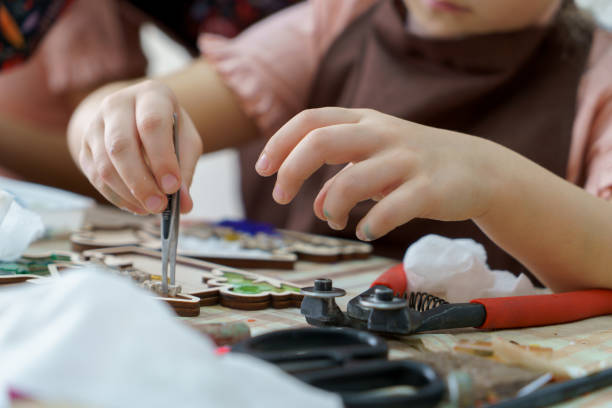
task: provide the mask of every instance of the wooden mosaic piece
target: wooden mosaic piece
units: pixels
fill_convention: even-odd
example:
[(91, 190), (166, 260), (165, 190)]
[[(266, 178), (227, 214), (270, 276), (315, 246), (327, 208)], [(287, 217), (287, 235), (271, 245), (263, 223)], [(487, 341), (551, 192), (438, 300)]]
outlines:
[(287, 250), (296, 254), (300, 259), (315, 262), (333, 262), (343, 260), (366, 259), (371, 255), (373, 248), (370, 244), (364, 243), (359, 241), (343, 239), (287, 230), (279, 230), (286, 243)]
[[(295, 254), (299, 259), (314, 262), (334, 262), (342, 260), (365, 259), (371, 255), (373, 248), (370, 244), (358, 241), (337, 238), (281, 229), (275, 231), (279, 234), (272, 235), (261, 232), (254, 235), (238, 231), (226, 226), (219, 226), (203, 222), (184, 225), (181, 233), (188, 236), (199, 236), (204, 238), (210, 236), (223, 237), (239, 241), (242, 247), (249, 249), (257, 249), (267, 251), (273, 251), (278, 254)], [(148, 224), (145, 228), (151, 231), (156, 228), (155, 224)]]
[[(284, 251), (266, 250), (259, 248), (240, 248), (237, 244), (229, 241), (223, 246), (223, 240), (211, 234), (202, 235), (197, 233), (191, 234), (182, 232), (177, 251), (179, 255), (238, 268), (287, 269), (293, 269), (297, 256), (292, 253)], [(112, 228), (96, 228), (76, 233), (71, 236), (72, 249), (79, 252), (87, 250), (123, 246), (139, 246), (150, 249), (159, 250), (161, 246), (158, 226), (150, 225), (141, 229), (130, 227), (122, 229)], [(182, 245), (185, 241), (191, 244), (189, 248)]]
[[(72, 252), (65, 251), (47, 252), (46, 253), (25, 255), (16, 261), (12, 262), (0, 262), (0, 286), (26, 282), (39, 283), (43, 283), (48, 278), (60, 276), (62, 272), (72, 268), (89, 267), (99, 265), (90, 261), (86, 261), (77, 254)], [(179, 316), (194, 317), (199, 315), (200, 307), (200, 299), (194, 296), (176, 293), (168, 297), (156, 296), (157, 299), (164, 301), (170, 305)], [(135, 274), (123, 273), (123, 275), (127, 275), (138, 282), (143, 287), (147, 288), (147, 284), (146, 276)], [(157, 293), (153, 289), (152, 292)]]
[[(270, 307), (277, 308), (299, 307), (303, 296), (300, 293), (300, 287), (287, 282), (262, 276), (237, 269), (187, 257), (178, 256), (176, 267), (176, 284), (181, 286), (183, 294), (197, 297), (201, 306), (220, 304), (231, 308), (247, 310), (258, 310)], [(82, 255), (89, 259), (95, 259), (112, 268), (130, 268), (150, 274), (153, 280), (161, 278), (161, 252), (139, 247), (116, 247), (85, 251)]]
[(78, 254), (67, 251), (56, 251), (54, 252), (49, 252), (33, 254), (25, 254), (20, 258), (14, 261), (0, 261), (0, 285), (4, 285), (25, 282), (30, 280), (48, 277), (52, 277), (56, 275), (56, 271), (49, 266), (54, 265), (73, 265), (81, 261)]
[[(254, 235), (237, 231), (229, 227), (223, 227), (201, 222), (182, 225), (178, 251), (180, 255), (229, 266), (240, 268), (292, 269), (296, 260), (300, 259), (313, 262), (334, 262), (342, 260), (365, 259), (369, 257), (372, 251), (372, 245), (362, 242), (278, 229), (278, 234), (272, 235), (261, 232)], [(74, 234), (71, 238), (73, 249), (80, 251), (91, 249), (134, 245), (159, 250), (160, 246), (158, 220), (141, 224), (140, 228), (131, 227), (122, 229), (95, 228)], [(229, 247), (223, 250), (223, 241)], [(220, 251), (216, 252), (215, 244)]]

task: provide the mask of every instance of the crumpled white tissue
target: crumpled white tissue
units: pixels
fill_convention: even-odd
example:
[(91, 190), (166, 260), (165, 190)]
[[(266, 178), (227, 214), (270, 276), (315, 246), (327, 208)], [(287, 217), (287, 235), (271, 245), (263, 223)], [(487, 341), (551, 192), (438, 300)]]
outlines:
[(426, 292), (439, 296), (452, 303), (459, 302), (467, 302), (473, 299), (493, 297), (536, 294), (540, 291), (535, 288), (527, 276), (521, 274), (517, 277), (508, 271), (490, 270), (486, 262), (486, 252), (483, 246), (471, 239), (452, 239), (433, 234), (424, 236), (409, 247), (404, 257), (403, 264), (410, 290)]
[(39, 215), (21, 207), (13, 198), (10, 194), (0, 190), (0, 261), (12, 261), (20, 257), (23, 253), (33, 241), (43, 236), (45, 228), (41, 218)]
[(167, 306), (125, 279), (95, 269), (68, 273), (60, 278), (49, 279), (49, 284), (23, 284), (0, 292), (0, 408), (9, 407), (9, 389), (43, 402), (66, 403), (97, 407), (240, 407), (282, 408), (342, 407), (339, 397), (307, 386), (273, 366), (246, 355), (215, 356), (212, 342), (180, 322)]

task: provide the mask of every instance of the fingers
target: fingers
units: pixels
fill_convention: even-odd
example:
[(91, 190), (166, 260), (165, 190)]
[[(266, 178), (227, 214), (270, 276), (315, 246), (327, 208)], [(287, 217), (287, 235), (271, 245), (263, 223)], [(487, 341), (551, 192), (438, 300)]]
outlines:
[[(112, 93), (105, 97), (100, 107), (93, 110), (94, 114), (89, 126), (83, 133), (79, 155), (80, 167), (92, 183), (107, 199), (117, 205), (138, 213), (159, 213), (167, 206), (167, 195), (180, 191), (182, 199), (181, 210), (185, 212), (191, 210), (193, 203), (189, 193), (189, 189), (197, 161), (202, 152), (202, 141), (187, 113), (178, 107), (171, 91), (163, 85), (150, 80)], [(177, 111), (177, 133), (178, 160), (173, 135), (173, 114)]]
[(345, 228), (351, 209), (360, 202), (381, 195), (387, 194), (409, 179), (415, 169), (409, 155), (392, 152), (391, 153), (375, 156), (346, 168), (334, 177), (326, 192), (323, 204), (323, 214), (332, 229), (340, 230)]
[(415, 177), (390, 193), (375, 205), (362, 220), (358, 223), (356, 234), (359, 239), (365, 241), (371, 241), (384, 235), (401, 225), (406, 223), (414, 218), (421, 217), (425, 212), (430, 201), (430, 190), (428, 182), (422, 177)]
[(315, 129), (333, 125), (354, 123), (358, 122), (361, 117), (357, 111), (343, 108), (333, 107), (313, 109), (303, 111), (291, 119), (272, 136), (264, 148), (256, 165), (256, 171), (263, 176), (268, 176), (274, 174), (297, 144), (308, 134)]
[(189, 192), (189, 188), (183, 184), (180, 189), (179, 191), (180, 197), (180, 212), (182, 213), (186, 213), (190, 212), (193, 208), (193, 201), (191, 197)]
[(326, 181), (316, 197), (313, 205), (313, 209), (316, 216), (323, 221), (328, 221), (327, 215), (323, 207), (329, 190), (335, 179), (341, 174), (349, 169), (354, 163), (348, 163), (345, 167), (333, 176), (333, 177)]
[(353, 124), (339, 124), (315, 129), (299, 142), (287, 157), (278, 171), (276, 184), (273, 193), (273, 197), (278, 203), (283, 204), (290, 202), (297, 193), (305, 180), (324, 164), (336, 164), (360, 161), (366, 158), (375, 152), (378, 146), (378, 140), (365, 127)]
[(180, 188), (181, 182), (181, 176), (175, 148), (173, 138), (168, 136), (173, 134), (173, 113), (175, 109), (172, 98), (159, 98), (159, 92), (151, 90), (140, 94), (135, 103), (135, 115), (137, 132), (148, 160), (148, 164), (157, 184), (165, 194), (172, 194)]
[[(146, 214), (141, 208), (140, 204), (124, 185), (106, 154), (104, 146), (98, 146), (94, 147), (97, 156), (94, 160), (94, 155), (90, 146), (86, 145), (81, 150), (79, 162), (81, 168), (90, 181), (107, 200), (116, 206), (137, 214)], [(117, 192), (110, 187), (107, 182), (116, 186)]]
[[(141, 147), (134, 121), (134, 106), (132, 100), (123, 98), (115, 98), (111, 97), (105, 102), (104, 129), (104, 146), (113, 166), (128, 189), (139, 202), (143, 208), (152, 213), (161, 212), (167, 204), (166, 197), (158, 187), (156, 182), (146, 164), (141, 153)], [(115, 192), (121, 189), (110, 176), (107, 183)], [(103, 159), (103, 155), (96, 156), (93, 150), (94, 160)], [(102, 167), (102, 162), (97, 164)]]

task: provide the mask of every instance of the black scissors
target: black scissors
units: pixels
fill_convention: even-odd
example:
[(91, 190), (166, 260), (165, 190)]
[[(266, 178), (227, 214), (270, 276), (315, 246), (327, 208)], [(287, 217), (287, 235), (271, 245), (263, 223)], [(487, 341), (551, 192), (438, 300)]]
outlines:
[[(409, 407), (434, 407), (443, 400), (448, 392), (446, 382), (436, 374), (432, 368), (423, 363), (407, 360), (388, 361), (388, 348), (385, 341), (370, 333), (348, 328), (303, 328), (272, 332), (251, 338), (232, 347), (232, 352), (246, 353), (276, 365), (288, 373), (311, 385), (340, 395), (346, 408), (364, 408), (377, 407), (382, 408)], [(417, 389), (416, 393), (383, 392), (385, 388), (409, 386)]]

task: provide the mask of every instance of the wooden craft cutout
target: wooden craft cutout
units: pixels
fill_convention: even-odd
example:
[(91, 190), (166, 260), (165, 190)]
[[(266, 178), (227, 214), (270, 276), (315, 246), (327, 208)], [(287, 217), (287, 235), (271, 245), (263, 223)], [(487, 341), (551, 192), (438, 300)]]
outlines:
[(0, 261), (0, 285), (4, 285), (25, 282), (34, 279), (56, 276), (56, 271), (49, 267), (52, 265), (63, 264), (69, 265), (80, 262), (80, 258), (78, 254), (67, 251), (55, 251), (33, 254), (25, 254), (20, 258), (15, 261)]
[[(0, 262), (0, 285), (5, 285), (16, 284), (25, 282), (38, 283), (43, 283), (47, 282), (49, 278), (54, 278), (60, 276), (62, 272), (74, 268), (95, 266), (96, 263), (85, 260), (75, 253), (66, 251), (57, 251), (44, 253), (25, 255), (17, 261), (11, 262)], [(156, 296), (157, 299), (164, 301), (170, 305), (179, 316), (188, 317), (194, 317), (199, 315), (200, 309), (200, 298), (193, 296), (180, 293), (171, 297)]]
[[(334, 262), (343, 260), (366, 259), (371, 255), (373, 248), (370, 244), (358, 241), (281, 229), (276, 229), (277, 235), (271, 235), (261, 232), (254, 235), (241, 232), (226, 226), (219, 226), (204, 222), (191, 222), (181, 226), (181, 235), (194, 236), (205, 238), (212, 236), (219, 237), (225, 237), (229, 236), (233, 239), (238, 240), (244, 248), (272, 251), (277, 254), (294, 254), (300, 259), (315, 262)], [(151, 233), (159, 233), (159, 220), (154, 221), (144, 225), (143, 229)]]
[(288, 250), (296, 254), (299, 259), (315, 262), (332, 262), (344, 260), (367, 259), (371, 254), (373, 249), (372, 245), (358, 241), (325, 236), (287, 230), (279, 230), (287, 245)]
[[(278, 229), (279, 235), (271, 235), (260, 233), (253, 235), (239, 232), (229, 227), (221, 227), (206, 223), (187, 223), (182, 225), (178, 251), (179, 255), (239, 268), (292, 269), (296, 260), (300, 259), (313, 262), (334, 262), (342, 260), (361, 259), (368, 258), (372, 251), (372, 245), (362, 242)], [(158, 221), (142, 223), (140, 229), (133, 226), (125, 228), (110, 228), (97, 227), (71, 235), (71, 240), (74, 250), (81, 251), (92, 249), (122, 246), (138, 246), (158, 250), (161, 246), (159, 238), (159, 226)], [(205, 249), (210, 240), (217, 242), (227, 241), (232, 247), (232, 251), (214, 253), (214, 249)], [(199, 242), (202, 249), (198, 250)]]
[[(214, 249), (205, 251), (194, 248), (186, 248), (182, 246), (186, 239), (190, 242), (201, 239), (203, 245), (208, 238), (212, 238), (212, 233), (204, 237), (196, 233), (192, 235), (182, 233), (177, 250), (179, 255), (238, 268), (287, 269), (293, 269), (297, 256), (292, 253), (259, 249), (237, 249), (238, 243), (227, 242), (224, 249), (223, 240), (213, 238), (218, 243)], [(139, 229), (131, 227), (123, 229), (111, 228), (94, 228), (90, 230), (76, 233), (71, 236), (72, 249), (81, 252), (86, 250), (124, 246), (139, 246), (150, 249), (158, 250), (162, 247), (159, 237), (159, 227), (150, 227)]]
[[(233, 268), (186, 257), (178, 256), (176, 267), (176, 284), (182, 286), (182, 293), (197, 297), (201, 306), (220, 304), (227, 307), (246, 310), (258, 310), (270, 307), (279, 308), (299, 307), (303, 297), (300, 293), (300, 287), (291, 283), (263, 276)], [(82, 255), (87, 259), (97, 260), (112, 268), (130, 268), (150, 274), (157, 279), (161, 279), (161, 252), (139, 247), (116, 247), (85, 251)]]

